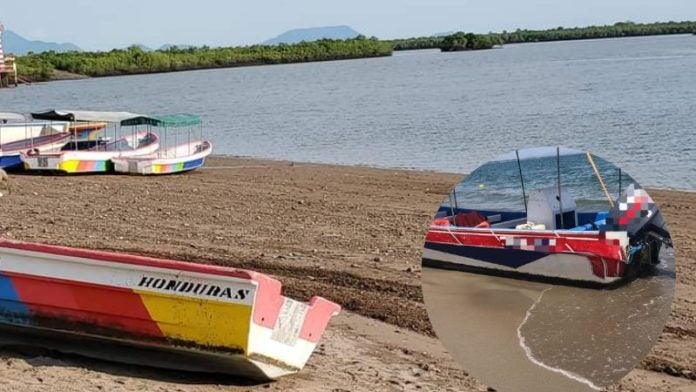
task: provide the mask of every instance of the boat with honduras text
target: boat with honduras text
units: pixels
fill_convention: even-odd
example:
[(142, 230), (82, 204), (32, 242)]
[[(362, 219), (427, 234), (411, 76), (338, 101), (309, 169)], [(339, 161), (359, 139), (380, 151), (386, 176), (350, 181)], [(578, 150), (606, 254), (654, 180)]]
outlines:
[(65, 120), (73, 122), (100, 123), (113, 124), (113, 139), (106, 138), (70, 143), (57, 152), (45, 152), (35, 151), (23, 154), (24, 166), (26, 170), (48, 170), (69, 173), (92, 173), (109, 172), (113, 170), (112, 158), (139, 156), (151, 154), (159, 149), (160, 143), (158, 135), (148, 131), (137, 131), (133, 129), (125, 133), (120, 126), (120, 121), (143, 116), (138, 114), (127, 112), (68, 111), (51, 111), (42, 113), (32, 113), (33, 118), (48, 120), (53, 119), (57, 121)]
[(282, 296), (280, 282), (263, 274), (240, 269), (123, 254), (13, 241), (0, 238), (0, 328), (5, 329), (2, 339), (24, 339), (29, 343), (68, 352), (114, 360), (114, 350), (105, 350), (106, 344), (129, 350), (119, 360), (131, 363), (208, 372), (236, 374), (256, 379), (273, 379), (300, 371), (309, 359), (331, 318), (339, 313), (340, 306), (321, 297), (312, 297), (307, 304)]
[[(137, 126), (158, 127), (162, 140), (165, 145), (155, 152), (147, 155), (138, 156), (113, 158), (114, 171), (122, 173), (146, 175), (169, 174), (179, 173), (194, 170), (204, 165), (206, 157), (212, 153), (213, 148), (212, 141), (202, 139), (202, 122), (198, 116), (183, 113), (163, 116), (144, 116), (125, 120), (121, 122), (121, 126)], [(185, 141), (179, 142), (185, 137), (178, 135), (175, 131), (169, 132), (173, 128), (187, 128)], [(192, 137), (194, 133), (193, 127), (198, 127), (201, 135), (196, 139)]]
[(526, 194), (519, 155), (517, 157), (525, 210), (459, 208), (455, 191), (450, 195), (449, 202), (440, 208), (427, 233), (422, 265), (429, 267), (461, 270), (479, 273), (537, 280), (594, 286), (608, 286), (635, 277), (641, 270), (660, 263), (659, 254), (663, 245), (672, 246), (670, 234), (657, 206), (645, 190), (634, 182), (618, 189), (624, 189), (616, 199), (611, 197), (590, 154), (585, 154), (598, 179), (609, 203), (609, 210), (577, 211), (576, 202), (568, 191), (561, 186), (560, 155), (557, 149), (558, 176), (556, 185), (537, 188)]

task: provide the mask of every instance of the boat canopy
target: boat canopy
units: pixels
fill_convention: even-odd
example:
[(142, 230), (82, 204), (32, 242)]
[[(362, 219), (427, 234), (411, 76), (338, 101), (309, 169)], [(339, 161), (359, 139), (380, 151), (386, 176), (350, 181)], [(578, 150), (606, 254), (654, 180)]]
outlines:
[(139, 116), (123, 120), (119, 123), (123, 126), (150, 125), (156, 126), (175, 127), (192, 126), (201, 124), (201, 118), (196, 115), (185, 113), (174, 114), (157, 116)]
[(83, 111), (61, 110), (54, 110), (40, 113), (31, 113), (32, 118), (42, 120), (60, 121), (81, 122), (101, 122), (118, 123), (124, 120), (143, 116), (139, 114), (128, 112), (95, 111)]
[(16, 113), (0, 112), (0, 121), (26, 121), (26, 117), (22, 114)]

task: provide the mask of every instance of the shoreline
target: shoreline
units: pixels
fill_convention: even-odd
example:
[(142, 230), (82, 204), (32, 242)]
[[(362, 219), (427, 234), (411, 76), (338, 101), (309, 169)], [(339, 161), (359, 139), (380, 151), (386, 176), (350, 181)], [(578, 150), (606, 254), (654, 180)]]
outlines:
[[(438, 174), (452, 176), (460, 176), (459, 181), (463, 180), (470, 173), (460, 173), (448, 171), (410, 167), (375, 166), (366, 164), (346, 164), (332, 163), (317, 161), (292, 161), (287, 159), (250, 156), (246, 156), (227, 154), (214, 154), (210, 157), (222, 159), (235, 159), (256, 160), (261, 162), (265, 161), (277, 163), (293, 163), (311, 165), (332, 166), (336, 167), (357, 168), (373, 169), (395, 171), (401, 171), (421, 173)], [(696, 193), (696, 189), (655, 186), (640, 184), (649, 191), (665, 191), (689, 193)], [(201, 169), (211, 169), (212, 167), (205, 166)]]
[[(378, 54), (355, 57), (324, 59), (308, 60), (292, 62), (268, 63), (260, 61), (236, 65), (231, 65), (204, 67), (197, 67), (188, 69), (164, 71), (142, 72), (126, 73), (96, 76), (90, 76), (57, 69), (53, 69), (53, 75), (45, 80), (41, 80), (33, 81), (28, 77), (24, 75), (19, 75), (25, 82), (20, 82), (19, 85), (61, 81), (78, 80), (99, 78), (159, 74), (194, 71), (233, 68), (276, 65), (299, 64), (338, 61), (369, 59), (392, 57), (394, 52), (433, 50), (444, 53), (451, 52), (474, 52), (483, 50), (498, 49), (504, 49), (504, 45), (516, 45), (548, 43), (588, 41), (622, 39), (671, 36), (682, 36), (696, 35), (696, 33), (690, 33), (681, 32), (677, 33), (651, 34), (643, 34), (586, 38), (575, 38), (555, 39), (520, 42), (510, 42), (489, 48), (443, 51), (438, 47), (401, 48), (393, 47), (391, 54)], [(383, 40), (380, 41), (389, 43), (402, 40), (415, 39), (409, 38), (407, 39)], [(424, 38), (439, 38), (434, 36)]]
[[(191, 381), (188, 376), (67, 357), (39, 351), (0, 350), (2, 374), (27, 390), (44, 391), (41, 380), (78, 389), (95, 388), (134, 390), (164, 388), (184, 391), (233, 390), (299, 390), (317, 391), (353, 385), (359, 391), (412, 389), (419, 385), (422, 391), (455, 390), (480, 391), (487, 388), (459, 368), (432, 334), (420, 288), (422, 243), (432, 216), (452, 186), (462, 178), (458, 174), (216, 156), (209, 159), (205, 169), (183, 175), (155, 177), (111, 176), (48, 176), (9, 174), (13, 192), (0, 200), (5, 214), (0, 226), (0, 235), (11, 239), (151, 255), (258, 270), (281, 279), (286, 295), (302, 300), (317, 294), (340, 302), (346, 311), (331, 325), (307, 367), (297, 375), (263, 386), (219, 386), (220, 380)], [(696, 193), (659, 190), (651, 193), (673, 232), (677, 256), (677, 289), (671, 318), (652, 353), (612, 391), (647, 391), (662, 388), (685, 391), (696, 386), (696, 256)]]

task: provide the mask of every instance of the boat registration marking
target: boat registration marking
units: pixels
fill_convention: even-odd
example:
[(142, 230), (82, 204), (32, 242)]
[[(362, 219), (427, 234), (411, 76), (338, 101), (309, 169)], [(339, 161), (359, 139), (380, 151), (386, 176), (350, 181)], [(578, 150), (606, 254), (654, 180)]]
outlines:
[(306, 304), (288, 298), (284, 298), (284, 301), (279, 313), (277, 321), (272, 333), (271, 338), (276, 341), (280, 342), (284, 344), (294, 346), (299, 338), (300, 330), (304, 322), (308, 307)]

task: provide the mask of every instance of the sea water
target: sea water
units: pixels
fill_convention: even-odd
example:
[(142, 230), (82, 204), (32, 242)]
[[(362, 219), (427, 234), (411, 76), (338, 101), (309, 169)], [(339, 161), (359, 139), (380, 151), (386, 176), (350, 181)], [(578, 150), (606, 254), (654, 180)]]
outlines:
[(614, 163), (648, 186), (696, 189), (693, 163), (696, 159), (696, 35), (665, 36), (506, 45), (503, 49), (468, 52), (442, 53), (436, 50), (398, 52), (388, 58), (222, 69), (57, 82), (0, 90), (0, 111), (32, 111), (54, 108), (106, 110), (126, 110), (141, 113), (189, 112), (203, 115), (205, 132), (215, 143), (215, 153), (291, 160), (470, 173), (479, 165), (513, 149), (546, 145), (559, 145), (588, 150)]

